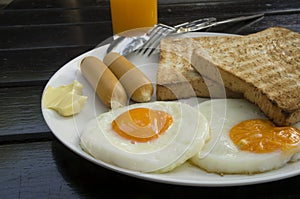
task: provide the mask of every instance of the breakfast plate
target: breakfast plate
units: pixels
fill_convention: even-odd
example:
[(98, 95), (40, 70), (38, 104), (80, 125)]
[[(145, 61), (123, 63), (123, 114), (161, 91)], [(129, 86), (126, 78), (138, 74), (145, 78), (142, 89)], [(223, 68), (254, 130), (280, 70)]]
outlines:
[[(189, 163), (185, 163), (170, 172), (161, 174), (151, 173), (144, 173), (121, 168), (94, 158), (82, 150), (80, 146), (80, 141), (79, 137), (89, 121), (101, 114), (110, 110), (100, 102), (92, 88), (80, 72), (79, 65), (82, 59), (87, 56), (95, 56), (102, 60), (105, 55), (108, 45), (104, 45), (87, 52), (73, 59), (58, 70), (49, 80), (45, 88), (51, 85), (55, 87), (72, 83), (75, 79), (83, 85), (83, 94), (88, 97), (87, 103), (80, 113), (72, 117), (62, 117), (54, 111), (42, 107), (42, 113), (47, 124), (55, 136), (66, 146), (71, 150), (80, 156), (98, 165), (114, 171), (134, 177), (152, 181), (178, 185), (195, 186), (231, 186), (253, 184), (268, 182), (288, 178), (300, 174), (300, 162), (290, 163), (279, 169), (263, 173), (250, 175), (228, 175), (220, 175), (213, 173), (209, 173), (194, 166)], [(140, 57), (129, 57), (130, 60), (146, 74), (154, 84), (156, 81), (156, 74), (159, 56), (156, 54), (148, 58)], [(183, 36), (187, 37), (225, 35), (217, 33), (188, 33)], [(189, 103), (196, 103), (205, 100), (198, 98), (197, 100), (189, 99)], [(155, 100), (155, 95), (152, 99)]]

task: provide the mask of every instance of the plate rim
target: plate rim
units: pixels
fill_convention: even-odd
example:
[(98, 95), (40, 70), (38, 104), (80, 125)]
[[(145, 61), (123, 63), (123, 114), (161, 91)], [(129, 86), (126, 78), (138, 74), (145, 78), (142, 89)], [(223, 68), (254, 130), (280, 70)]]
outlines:
[[(70, 65), (85, 56), (89, 55), (98, 50), (105, 50), (110, 45), (108, 44), (102, 46), (92, 49), (81, 54), (72, 59), (59, 68), (49, 79), (44, 87), (41, 97), (40, 105), (42, 113), (44, 120), (54, 136), (64, 145), (70, 150), (84, 159), (109, 170), (140, 179), (156, 182), (168, 184), (187, 186), (208, 187), (221, 187), (234, 186), (249, 185), (258, 184), (280, 180), (288, 178), (293, 177), (300, 174), (300, 169), (285, 174), (279, 174), (272, 176), (267, 177), (262, 177), (258, 174), (250, 175), (243, 175), (235, 174), (235, 176), (242, 176), (242, 178), (234, 180), (232, 179), (229, 181), (201, 181), (177, 179), (167, 178), (163, 176), (168, 175), (173, 172), (172, 171), (166, 174), (145, 173), (126, 169), (98, 160), (88, 154), (82, 150), (71, 144), (65, 141), (62, 136), (57, 133), (55, 129), (49, 122), (46, 115), (48, 109), (42, 107), (42, 97), (46, 89), (62, 71), (73, 65)], [(235, 34), (222, 33), (210, 32), (194, 32), (184, 34), (188, 37), (217, 36), (234, 36)]]

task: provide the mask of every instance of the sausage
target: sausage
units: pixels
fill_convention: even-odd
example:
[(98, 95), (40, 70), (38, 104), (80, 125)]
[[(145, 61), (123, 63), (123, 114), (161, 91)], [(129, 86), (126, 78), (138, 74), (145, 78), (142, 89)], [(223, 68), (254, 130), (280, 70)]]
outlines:
[(123, 56), (119, 54), (114, 52), (111, 52), (105, 56), (103, 60), (103, 61), (108, 67), (116, 76), (124, 87), (127, 92), (128, 96), (134, 101), (139, 102), (146, 102), (151, 100), (151, 97), (153, 93), (153, 87), (152, 83), (145, 74), (141, 71), (139, 69)]
[(83, 59), (80, 64), (80, 68), (83, 75), (88, 81), (92, 86), (100, 99), (107, 107), (114, 108), (125, 106), (127, 100), (127, 96), (126, 92), (124, 88), (117, 78), (108, 68), (102, 61), (97, 58), (92, 56), (88, 56)]

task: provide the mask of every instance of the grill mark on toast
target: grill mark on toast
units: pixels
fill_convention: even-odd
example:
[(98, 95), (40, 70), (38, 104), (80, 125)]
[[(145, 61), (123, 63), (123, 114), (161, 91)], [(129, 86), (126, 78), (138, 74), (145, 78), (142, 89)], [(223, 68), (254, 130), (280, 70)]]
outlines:
[[(159, 65), (157, 75), (157, 100), (166, 100), (183, 98), (195, 96), (195, 95), (202, 97), (211, 97), (207, 87), (208, 86), (210, 87), (216, 83), (210, 80), (205, 82), (202, 76), (192, 67), (190, 62), (193, 50), (199, 45), (191, 38), (166, 38), (161, 41), (160, 47), (161, 49)], [(227, 96), (234, 98), (241, 98), (241, 93), (235, 93), (227, 89)], [(190, 92), (185, 86), (193, 86), (194, 92)], [(205, 84), (210, 81), (209, 85)], [(177, 95), (176, 97), (172, 89)], [(215, 97), (218, 97), (216, 93)]]
[[(202, 41), (200, 37), (198, 41), (201, 45), (201, 49), (197, 51), (199, 55), (208, 60), (222, 70), (226, 71), (242, 80), (243, 81), (253, 85), (256, 89), (264, 95), (274, 104), (280, 108), (282, 113), (286, 115), (293, 114), (293, 111), (300, 109), (300, 36), (299, 34), (283, 28), (271, 28), (264, 31), (252, 35), (235, 38), (233, 37), (222, 38), (220, 44), (218, 38), (204, 38)], [(229, 88), (235, 89), (231, 82)], [(292, 116), (296, 118), (300, 118), (300, 116)], [(206, 54), (202, 53), (206, 50)]]

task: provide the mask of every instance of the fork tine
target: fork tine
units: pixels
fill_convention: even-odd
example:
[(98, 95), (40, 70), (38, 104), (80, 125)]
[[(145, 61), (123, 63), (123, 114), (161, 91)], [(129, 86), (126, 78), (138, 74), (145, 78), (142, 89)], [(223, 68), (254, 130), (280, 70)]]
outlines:
[(161, 26), (157, 24), (158, 25), (153, 26), (155, 27), (151, 29), (148, 36), (149, 38), (138, 51), (139, 54), (144, 54), (143, 50), (144, 52), (148, 47), (149, 46), (150, 46), (154, 38), (155, 36), (156, 38), (156, 36), (162, 27)]
[(160, 34), (155, 38), (153, 43), (146, 49), (145, 48), (146, 52), (144, 54), (148, 56), (149, 56), (154, 53), (155, 49), (156, 51), (158, 46), (159, 46), (161, 39), (162, 39), (171, 32), (170, 29), (164, 28), (163, 28), (161, 32), (161, 34)]
[(147, 52), (148, 51), (153, 48), (155, 47), (155, 45), (156, 41), (160, 40), (160, 39), (165, 31), (165, 28), (161, 27), (158, 30), (157, 28), (156, 34), (153, 35), (145, 44), (142, 48), (141, 54), (145, 55)]
[(138, 54), (150, 56), (155, 50), (157, 46), (158, 46), (161, 39), (170, 33), (175, 30), (175, 28), (162, 24), (157, 24), (149, 33), (149, 38), (144, 44), (137, 52)]

